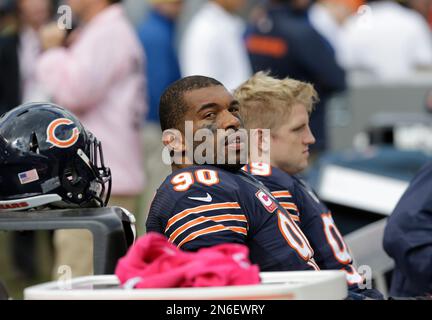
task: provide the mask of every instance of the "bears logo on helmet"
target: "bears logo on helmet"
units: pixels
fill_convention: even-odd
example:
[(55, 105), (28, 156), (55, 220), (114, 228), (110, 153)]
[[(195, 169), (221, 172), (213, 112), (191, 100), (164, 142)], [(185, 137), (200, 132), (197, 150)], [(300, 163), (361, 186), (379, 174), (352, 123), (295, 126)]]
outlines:
[(75, 124), (72, 120), (64, 118), (61, 118), (54, 120), (48, 125), (47, 132), (47, 141), (53, 145), (60, 148), (68, 148), (74, 145), (78, 141), (79, 135), (79, 129), (75, 126), (73, 127), (72, 132), (72, 136), (67, 139), (63, 139), (59, 138), (56, 134), (56, 129), (62, 126), (69, 126)]

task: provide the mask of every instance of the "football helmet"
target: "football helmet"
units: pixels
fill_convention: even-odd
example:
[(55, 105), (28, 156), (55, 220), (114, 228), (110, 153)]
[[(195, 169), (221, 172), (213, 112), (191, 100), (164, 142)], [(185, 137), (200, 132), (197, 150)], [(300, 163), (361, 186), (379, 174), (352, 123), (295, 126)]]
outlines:
[(30, 103), (19, 106), (3, 115), (0, 119), (0, 211), (15, 211), (41, 207), (54, 207), (58, 208), (106, 206), (110, 197), (111, 187), (111, 176), (110, 169), (105, 167), (101, 143), (87, 130), (73, 114), (59, 106), (48, 103)]

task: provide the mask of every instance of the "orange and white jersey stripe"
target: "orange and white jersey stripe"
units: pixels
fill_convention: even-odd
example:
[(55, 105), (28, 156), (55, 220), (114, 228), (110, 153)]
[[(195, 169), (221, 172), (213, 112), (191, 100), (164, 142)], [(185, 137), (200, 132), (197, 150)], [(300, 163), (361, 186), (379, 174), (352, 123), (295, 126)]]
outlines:
[[(184, 224), (173, 231), (170, 236), (169, 239), (170, 242), (175, 242), (176, 239), (185, 232), (190, 229), (206, 222), (222, 222), (237, 221), (247, 223), (247, 217), (241, 214), (236, 215), (230, 214), (222, 214), (220, 215), (206, 217), (204, 216), (200, 216)], [(245, 229), (247, 228), (242, 228)]]
[(225, 202), (223, 203), (218, 203), (198, 206), (193, 208), (189, 208), (184, 210), (170, 218), (165, 229), (165, 233), (166, 232), (170, 229), (172, 225), (181, 220), (189, 216), (189, 215), (202, 213), (215, 210), (230, 209), (240, 209), (240, 205), (236, 202)]
[(292, 198), (292, 194), (288, 191), (286, 190), (282, 190), (280, 191), (275, 191), (271, 192), (273, 196), (279, 200), (281, 200), (281, 198)]
[(230, 231), (238, 233), (245, 235), (247, 235), (247, 231), (246, 228), (242, 227), (229, 227), (219, 224), (214, 226), (213, 226), (202, 229), (191, 233), (181, 241), (178, 245), (178, 247), (180, 247), (186, 243), (195, 239), (201, 236), (223, 231)]
[(280, 205), (286, 209), (289, 210), (293, 210), (298, 212), (298, 209), (296, 204), (292, 202), (280, 202)]
[(299, 211), (297, 206), (293, 201), (292, 197), (293, 199), (292, 193), (287, 190), (281, 190), (277, 191), (273, 191), (271, 192), (274, 197), (278, 200), (280, 205), (287, 211), (292, 219), (297, 222), (300, 222), (300, 216)]
[(248, 221), (245, 215), (242, 213), (240, 205), (236, 202), (221, 202), (202, 205), (185, 209), (174, 215), (169, 219), (165, 229), (165, 234), (169, 239), (169, 241), (178, 245), (179, 247), (188, 242), (203, 236), (218, 232), (227, 231), (236, 233), (246, 237), (248, 228)]

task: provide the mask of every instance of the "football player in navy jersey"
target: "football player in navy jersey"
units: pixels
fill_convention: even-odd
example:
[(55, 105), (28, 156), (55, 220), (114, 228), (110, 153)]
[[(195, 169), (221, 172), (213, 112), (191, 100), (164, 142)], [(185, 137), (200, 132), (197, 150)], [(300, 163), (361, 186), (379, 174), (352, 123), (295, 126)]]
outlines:
[[(243, 169), (252, 174), (265, 184), (279, 202), (289, 213), (292, 219), (306, 236), (314, 252), (315, 261), (321, 269), (340, 269), (346, 271), (347, 281), (351, 289), (351, 293), (356, 292), (359, 284), (363, 284), (364, 280), (358, 273), (353, 265), (353, 261), (348, 248), (333, 219), (330, 211), (318, 198), (309, 186), (296, 175), (308, 167), (309, 146), (314, 143), (315, 139), (309, 127), (309, 116), (318, 97), (316, 92), (311, 84), (287, 78), (282, 80), (276, 79), (260, 71), (243, 84), (234, 92), (234, 96), (239, 102), (241, 115), (246, 127), (251, 133), (262, 136), (251, 140), (269, 144), (271, 148), (262, 148), (270, 153), (270, 163), (256, 162), (251, 158), (249, 164)], [(381, 294), (374, 290), (359, 290), (358, 291), (373, 298), (382, 298)], [(266, 138), (261, 131), (270, 129), (270, 133)]]
[[(250, 251), (250, 260), (259, 265), (261, 271), (318, 270), (310, 243), (285, 209), (263, 185), (251, 175), (240, 169), (247, 161), (247, 148), (238, 134), (243, 126), (239, 113), (239, 104), (219, 81), (201, 76), (190, 76), (182, 79), (172, 84), (162, 95), (160, 103), (160, 117), (163, 140), (171, 155), (173, 173), (167, 177), (158, 190), (152, 203), (146, 225), (148, 232), (155, 231), (163, 234), (181, 249), (192, 251), (202, 248), (224, 243), (237, 243), (247, 245)], [(194, 137), (200, 132), (212, 133), (204, 142), (213, 147), (201, 149), (202, 145), (187, 140), (189, 134), (187, 128), (192, 124)], [(203, 157), (195, 157), (199, 149)], [(230, 154), (234, 154), (234, 159), (222, 155)]]

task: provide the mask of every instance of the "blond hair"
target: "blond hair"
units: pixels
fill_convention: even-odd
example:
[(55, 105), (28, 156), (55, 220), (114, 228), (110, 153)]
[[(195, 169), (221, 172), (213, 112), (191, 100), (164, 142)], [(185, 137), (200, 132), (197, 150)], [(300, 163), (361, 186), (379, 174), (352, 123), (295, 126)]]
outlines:
[(318, 95), (314, 88), (311, 84), (288, 78), (280, 80), (270, 76), (265, 72), (258, 72), (234, 91), (234, 95), (240, 104), (240, 113), (247, 129), (255, 129), (259, 128), (268, 129), (277, 129), (286, 122), (294, 104), (303, 104), (307, 109), (308, 113), (311, 113), (314, 105), (318, 100)]

